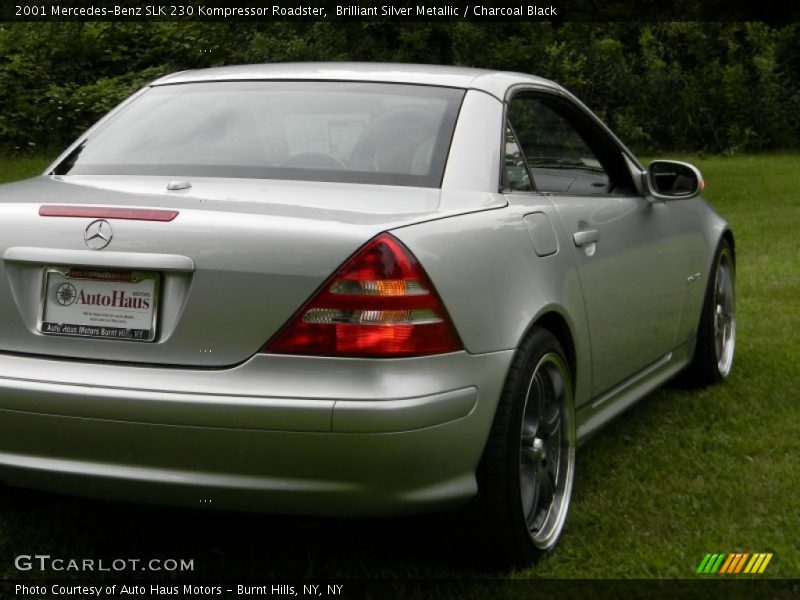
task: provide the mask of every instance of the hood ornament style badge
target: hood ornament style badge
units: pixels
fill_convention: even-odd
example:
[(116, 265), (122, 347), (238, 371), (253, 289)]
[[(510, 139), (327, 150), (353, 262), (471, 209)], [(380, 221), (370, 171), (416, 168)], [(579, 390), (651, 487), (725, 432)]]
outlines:
[(111, 242), (113, 235), (113, 231), (109, 222), (102, 219), (94, 221), (88, 225), (84, 233), (84, 239), (87, 246), (92, 249), (97, 250), (103, 249)]

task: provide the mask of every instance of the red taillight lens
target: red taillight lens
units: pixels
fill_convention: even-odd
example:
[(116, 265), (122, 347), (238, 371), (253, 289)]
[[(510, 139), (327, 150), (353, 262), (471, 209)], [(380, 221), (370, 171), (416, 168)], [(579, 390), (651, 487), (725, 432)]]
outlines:
[(269, 353), (364, 357), (403, 357), (436, 354), (460, 350), (462, 345), (447, 313), (429, 278), (409, 250), (393, 236), (383, 233), (372, 239), (332, 277), (321, 288), (261, 351)]

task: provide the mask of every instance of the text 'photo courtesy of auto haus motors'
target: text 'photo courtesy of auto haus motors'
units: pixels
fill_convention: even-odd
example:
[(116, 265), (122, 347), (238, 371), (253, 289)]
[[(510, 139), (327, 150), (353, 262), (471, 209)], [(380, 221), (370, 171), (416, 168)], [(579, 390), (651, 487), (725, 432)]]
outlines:
[(526, 565), (554, 547), (563, 531), (572, 489), (576, 446), (631, 404), (679, 373), (698, 386), (719, 382), (731, 372), (735, 340), (734, 286), (735, 244), (731, 228), (700, 196), (703, 176), (691, 164), (655, 160), (646, 168), (580, 101), (553, 82), (529, 75), (452, 67), (389, 64), (311, 63), (223, 67), (166, 75), (132, 96), (75, 142), (39, 177), (0, 186), (0, 330), (0, 481), (4, 484), (112, 499), (200, 507), (282, 514), (349, 516), (403, 515), (469, 507), (470, 521), (490, 560)]

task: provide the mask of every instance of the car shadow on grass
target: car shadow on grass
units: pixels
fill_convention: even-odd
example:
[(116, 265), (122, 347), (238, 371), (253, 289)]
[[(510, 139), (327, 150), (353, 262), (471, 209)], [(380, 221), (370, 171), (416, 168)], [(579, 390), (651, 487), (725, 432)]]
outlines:
[[(85, 499), (3, 486), (0, 490), (0, 531), (5, 532), (0, 543), (0, 559), (7, 568), (0, 572), (6, 578), (28, 576), (13, 568), (14, 557), (21, 554), (48, 554), (53, 557), (105, 559), (106, 564), (117, 558), (193, 560), (194, 570), (186, 572), (133, 572), (96, 574), (100, 579), (124, 576), (147, 578), (266, 579), (274, 578), (419, 579), (457, 579), (480, 576), (486, 561), (471, 542), (467, 528), (463, 527), (463, 512), (388, 519), (335, 519), (282, 517), (138, 505)], [(46, 575), (78, 577), (82, 574), (65, 572)]]

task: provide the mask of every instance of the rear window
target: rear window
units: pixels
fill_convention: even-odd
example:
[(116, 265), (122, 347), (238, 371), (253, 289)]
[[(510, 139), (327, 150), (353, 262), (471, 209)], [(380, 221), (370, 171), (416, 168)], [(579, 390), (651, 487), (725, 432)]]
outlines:
[(440, 87), (373, 83), (260, 81), (197, 83), (153, 87), (96, 130), (53, 171), (58, 175), (154, 175), (282, 179), (431, 187), (439, 187), (464, 90)]

